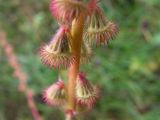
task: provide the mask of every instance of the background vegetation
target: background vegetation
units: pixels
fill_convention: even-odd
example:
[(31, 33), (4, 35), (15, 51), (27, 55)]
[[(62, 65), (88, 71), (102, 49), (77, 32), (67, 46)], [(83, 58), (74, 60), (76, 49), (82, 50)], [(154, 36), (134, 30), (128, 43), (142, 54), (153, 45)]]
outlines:
[[(160, 13), (160, 0), (102, 0), (102, 5), (109, 19), (116, 21), (118, 23), (120, 31), (118, 36), (115, 41), (111, 41), (108, 47), (103, 47), (95, 48), (95, 53), (96, 55), (91, 63), (86, 65), (82, 66), (81, 70), (85, 71), (88, 75), (88, 79), (101, 86), (102, 90), (102, 97), (94, 110), (85, 116), (84, 120), (160, 120)], [(18, 56), (18, 59), (22, 65), (24, 70), (29, 76), (28, 85), (36, 91), (35, 99), (38, 105), (38, 108), (45, 120), (63, 120), (63, 114), (56, 108), (49, 107), (42, 101), (41, 94), (46, 87), (56, 81), (59, 73), (56, 70), (51, 70), (42, 64), (38, 55), (39, 48), (43, 43), (48, 41), (55, 32), (58, 26), (55, 20), (51, 15), (48, 8), (50, 0), (0, 0), (0, 28), (7, 33), (9, 42), (13, 45)], [(32, 116), (28, 108), (26, 101), (25, 96), (17, 90), (18, 80), (13, 77), (13, 69), (8, 65), (6, 56), (5, 55), (3, 49), (0, 48), (0, 120), (33, 120)], [(66, 79), (67, 71), (61, 71), (60, 73), (63, 74), (63, 79)]]

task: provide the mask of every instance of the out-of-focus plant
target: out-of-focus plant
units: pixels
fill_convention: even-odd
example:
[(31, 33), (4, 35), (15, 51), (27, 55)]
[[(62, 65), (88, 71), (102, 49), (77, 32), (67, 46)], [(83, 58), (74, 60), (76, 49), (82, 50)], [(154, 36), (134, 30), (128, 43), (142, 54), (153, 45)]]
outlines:
[(16, 54), (15, 54), (12, 46), (6, 39), (6, 34), (4, 32), (0, 31), (0, 47), (1, 45), (5, 52), (5, 53), (8, 58), (8, 61), (10, 65), (14, 70), (14, 75), (19, 81), (19, 91), (23, 92), (25, 94), (28, 104), (28, 105), (33, 116), (35, 120), (43, 120), (37, 109), (36, 104), (33, 97), (34, 97), (34, 91), (27, 85), (27, 81), (28, 77), (26, 73), (22, 70), (20, 63), (18, 62)]
[(108, 45), (109, 40), (114, 38), (118, 32), (117, 25), (113, 22), (111, 22), (106, 18), (104, 13), (100, 7), (98, 6), (99, 0), (92, 0), (88, 1), (78, 0), (52, 0), (50, 5), (50, 9), (53, 15), (57, 20), (60, 27), (55, 35), (48, 44), (41, 47), (40, 51), (40, 55), (43, 62), (44, 63), (51, 68), (68, 68), (69, 72), (68, 77), (68, 82), (66, 86), (60, 76), (58, 81), (47, 88), (44, 93), (44, 98), (46, 102), (50, 105), (62, 107), (65, 112), (66, 116), (66, 120), (73, 120), (77, 119), (78, 114), (84, 111), (92, 109), (96, 103), (100, 95), (100, 91), (98, 87), (87, 80), (85, 72), (79, 72), (80, 65), (88, 63), (92, 59), (93, 53), (92, 47), (95, 43), (96, 46), (103, 45)]

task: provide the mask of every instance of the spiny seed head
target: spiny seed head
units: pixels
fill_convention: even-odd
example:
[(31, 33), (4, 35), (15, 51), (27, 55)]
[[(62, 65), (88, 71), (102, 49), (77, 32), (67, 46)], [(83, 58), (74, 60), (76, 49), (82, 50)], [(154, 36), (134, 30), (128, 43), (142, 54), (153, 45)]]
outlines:
[(40, 51), (40, 55), (43, 62), (51, 68), (53, 67), (58, 68), (63, 67), (67, 68), (74, 60), (74, 57), (72, 56), (71, 49), (70, 40), (68, 39), (72, 38), (68, 36), (70, 36), (68, 32), (64, 26), (63, 27), (62, 25), (56, 34), (52, 39), (50, 43), (41, 47)]
[(84, 64), (90, 62), (93, 55), (91, 47), (86, 43), (82, 42), (81, 53), (81, 59), (80, 60), (82, 64)]
[(55, 106), (60, 105), (64, 105), (66, 101), (66, 92), (64, 82), (60, 79), (59, 81), (55, 83), (50, 86), (45, 90), (43, 95), (44, 99), (48, 105), (52, 105)]
[(77, 78), (76, 89), (76, 96), (77, 104), (84, 106), (87, 106), (88, 108), (92, 108), (96, 103), (99, 97), (99, 91), (98, 87), (94, 86), (87, 80), (85, 75), (84, 73), (80, 73)]
[(80, 0), (52, 0), (50, 5), (50, 9), (53, 15), (54, 16), (55, 16), (60, 23), (71, 23), (73, 19), (78, 17), (82, 11), (83, 13), (86, 8), (85, 4)]
[(88, 27), (87, 25), (86, 31), (84, 37), (84, 39), (88, 42), (92, 44), (93, 43), (95, 43), (99, 45), (99, 44), (103, 44), (107, 45), (109, 40), (116, 36), (117, 32), (118, 32), (117, 25), (115, 23), (107, 21), (104, 14), (102, 10), (97, 6), (96, 2), (93, 3), (95, 4), (91, 4), (90, 8), (90, 12), (91, 11), (87, 21)]

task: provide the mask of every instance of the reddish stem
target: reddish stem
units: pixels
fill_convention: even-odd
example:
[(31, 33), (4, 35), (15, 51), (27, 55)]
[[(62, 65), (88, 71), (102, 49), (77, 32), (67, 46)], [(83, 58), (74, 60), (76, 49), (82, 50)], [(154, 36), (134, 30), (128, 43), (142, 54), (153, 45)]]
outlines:
[(72, 38), (71, 42), (73, 55), (75, 56), (75, 61), (71, 66), (69, 69), (69, 74), (68, 91), (68, 97), (69, 109), (71, 109), (75, 110), (76, 106), (75, 93), (76, 79), (79, 72), (80, 62), (81, 47), (82, 39), (83, 32), (85, 19), (85, 14), (81, 14), (78, 19), (74, 20), (72, 24), (71, 35), (72, 33)]
[(0, 44), (4, 50), (7, 57), (8, 57), (8, 61), (10, 65), (14, 70), (14, 75), (19, 81), (19, 90), (25, 94), (28, 104), (28, 105), (35, 120), (43, 120), (37, 109), (35, 102), (33, 98), (33, 92), (31, 92), (31, 91), (27, 84), (27, 74), (22, 70), (21, 66), (18, 61), (17, 58), (16, 54), (14, 52), (12, 45), (7, 42), (6, 36), (4, 32), (0, 31)]

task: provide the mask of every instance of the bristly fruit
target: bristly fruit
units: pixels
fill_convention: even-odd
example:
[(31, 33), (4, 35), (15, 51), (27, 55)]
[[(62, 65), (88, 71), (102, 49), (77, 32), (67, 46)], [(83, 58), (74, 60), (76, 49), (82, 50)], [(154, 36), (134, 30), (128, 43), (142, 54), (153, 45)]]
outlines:
[(77, 18), (80, 14), (80, 13), (85, 11), (86, 7), (84, 3), (82, 1), (78, 0), (52, 0), (50, 5), (50, 9), (52, 13), (60, 23), (71, 23), (73, 19)]
[(98, 94), (100, 93), (99, 88), (93, 85), (87, 80), (85, 75), (84, 73), (80, 73), (77, 78), (76, 89), (76, 100), (78, 105), (87, 106), (85, 107), (91, 108), (95, 105), (100, 95)]
[(87, 26), (84, 36), (84, 40), (85, 40), (91, 44), (96, 43), (96, 45), (100, 45), (103, 44), (108, 45), (109, 40), (114, 38), (116, 35), (118, 31), (118, 28), (116, 24), (107, 20), (105, 17), (104, 13), (103, 12), (97, 4), (96, 0), (92, 0), (94, 1), (90, 3), (89, 10), (89, 15), (87, 21)]
[(54, 67), (54, 68), (58, 68), (62, 67), (66, 68), (71, 65), (74, 60), (74, 58), (71, 52), (71, 48), (70, 41), (69, 39), (72, 37), (69, 37), (69, 33), (64, 26), (61, 26), (57, 33), (56, 34), (51, 40), (49, 44), (42, 46), (40, 50), (40, 55), (43, 62), (51, 68)]
[(50, 86), (45, 90), (43, 95), (45, 102), (49, 105), (57, 106), (60, 105), (64, 105), (66, 101), (66, 91), (64, 83), (61, 79), (59, 81), (55, 83)]

